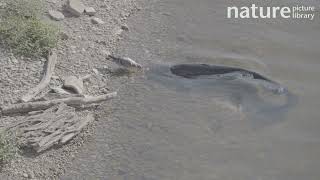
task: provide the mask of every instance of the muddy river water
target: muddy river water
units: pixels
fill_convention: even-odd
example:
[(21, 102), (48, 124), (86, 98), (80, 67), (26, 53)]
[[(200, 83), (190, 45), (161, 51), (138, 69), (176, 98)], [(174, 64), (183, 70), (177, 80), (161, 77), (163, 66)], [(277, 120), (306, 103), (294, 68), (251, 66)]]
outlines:
[[(96, 135), (73, 163), (73, 167), (65, 174), (65, 179), (110, 179), (145, 180), (320, 180), (320, 95), (320, 36), (319, 11), (315, 12), (314, 21), (293, 19), (226, 19), (226, 10), (227, 6), (241, 6), (248, 5), (249, 1), (201, 0), (151, 0), (144, 3), (142, 10), (128, 20), (129, 31), (121, 42), (117, 53), (131, 57), (150, 69), (142, 75), (138, 75), (119, 91), (120, 99), (114, 101), (112, 114), (106, 112), (106, 118), (101, 118)], [(208, 78), (194, 80), (169, 76), (167, 67), (181, 63), (206, 63), (240, 67), (260, 73), (281, 84), (290, 91), (290, 96), (272, 93), (258, 84), (235, 80), (221, 82)], [(277, 1), (257, 1), (255, 4), (273, 6), (293, 6), (302, 1), (279, 0)], [(316, 0), (303, 1), (304, 5), (319, 7), (320, 2)]]

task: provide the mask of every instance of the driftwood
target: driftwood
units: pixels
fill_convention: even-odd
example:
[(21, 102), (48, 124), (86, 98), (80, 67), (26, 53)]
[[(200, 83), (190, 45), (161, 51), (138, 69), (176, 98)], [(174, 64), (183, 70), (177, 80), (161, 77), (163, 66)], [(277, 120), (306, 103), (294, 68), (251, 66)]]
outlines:
[(24, 95), (21, 99), (22, 102), (28, 102), (32, 100), (45, 88), (47, 87), (49, 83), (54, 72), (55, 65), (57, 60), (57, 54), (53, 51), (49, 53), (45, 70), (44, 75), (40, 83), (35, 87), (30, 90), (29, 91), (26, 95)]
[(117, 92), (113, 92), (113, 93), (106, 94), (98, 96), (78, 97), (71, 97), (59, 99), (55, 99), (46, 101), (42, 101), (30, 102), (14, 104), (0, 107), (0, 110), (3, 115), (7, 115), (17, 113), (27, 113), (33, 111), (37, 111), (47, 109), (55, 105), (62, 103), (64, 103), (70, 106), (73, 106), (77, 107), (83, 105), (95, 103), (97, 103), (111, 99), (117, 96)]
[(55, 145), (60, 145), (64, 144), (81, 132), (81, 130), (94, 120), (93, 114), (89, 113), (83, 117), (79, 117), (76, 113), (74, 108), (62, 103), (50, 108), (42, 112), (42, 113), (26, 117), (23, 121), (20, 121), (16, 123), (10, 125), (5, 129), (7, 130), (16, 132), (18, 136), (20, 145), (22, 146), (31, 148), (38, 152), (38, 153), (46, 150)]

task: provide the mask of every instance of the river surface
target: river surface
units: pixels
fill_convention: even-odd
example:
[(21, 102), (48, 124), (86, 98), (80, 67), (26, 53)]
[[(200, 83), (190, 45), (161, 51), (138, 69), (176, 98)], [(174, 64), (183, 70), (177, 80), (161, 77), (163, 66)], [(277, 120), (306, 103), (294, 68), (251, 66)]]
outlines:
[[(151, 0), (142, 4), (142, 10), (128, 20), (129, 31), (121, 42), (117, 53), (134, 59), (150, 69), (131, 78), (119, 91), (120, 98), (112, 102), (112, 112), (105, 110), (98, 122), (97, 133), (76, 159), (63, 179), (112, 179), (141, 180), (320, 180), (320, 96), (320, 36), (319, 11), (315, 12), (316, 17), (314, 21), (285, 19), (259, 20), (250, 19), (242, 20), (226, 19), (226, 6), (249, 5), (249, 1), (201, 0)], [(259, 85), (240, 80), (218, 81), (209, 78), (197, 79), (187, 79), (171, 76), (168, 67), (180, 63), (207, 63), (240, 67), (260, 73), (281, 84), (290, 91), (290, 96), (272, 93)], [(276, 1), (257, 1), (255, 5), (284, 6), (301, 5), (301, 1), (280, 0)], [(320, 2), (315, 0), (302, 1), (307, 5), (319, 8)], [(110, 109), (107, 104), (103, 109)]]

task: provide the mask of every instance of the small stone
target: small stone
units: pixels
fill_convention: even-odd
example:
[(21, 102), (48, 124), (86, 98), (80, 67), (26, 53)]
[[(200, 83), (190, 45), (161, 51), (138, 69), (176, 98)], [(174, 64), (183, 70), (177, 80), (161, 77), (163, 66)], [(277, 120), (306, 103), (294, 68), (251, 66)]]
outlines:
[(94, 16), (96, 14), (96, 10), (92, 7), (86, 7), (85, 9), (85, 13), (90, 16)]
[(83, 85), (83, 81), (80, 79), (74, 76), (69, 76), (65, 78), (64, 77), (64, 81), (63, 88), (71, 90), (78, 94), (83, 94), (83, 90), (84, 86)]
[(109, 57), (111, 54), (111, 52), (106, 50), (101, 50), (101, 54), (106, 57)]
[(14, 56), (11, 58), (11, 62), (14, 64), (20, 63), (19, 62)]
[(100, 5), (101, 8), (105, 8), (109, 7), (105, 4)]
[(121, 26), (121, 29), (125, 31), (129, 31), (129, 27), (125, 24)]
[(21, 175), (25, 178), (28, 178), (30, 176), (26, 173), (24, 173)]
[(95, 17), (94, 16), (91, 20), (93, 24), (104, 24), (104, 20), (103, 22), (100, 18)]
[(101, 91), (103, 93), (109, 93), (111, 91), (107, 88), (102, 88)]
[(49, 12), (48, 12), (50, 17), (54, 20), (59, 21), (63, 20), (65, 17), (61, 12), (53, 10), (49, 10)]
[(99, 71), (96, 69), (94, 68), (92, 69), (95, 74), (98, 75), (99, 75)]
[(34, 172), (33, 171), (29, 171), (28, 174), (28, 178), (32, 179), (35, 178)]
[(117, 27), (115, 31), (114, 32), (115, 35), (120, 36), (121, 36), (122, 32), (123, 34), (123, 29), (118, 27)]
[(47, 59), (46, 59), (42, 57), (41, 56), (39, 63), (40, 67), (42, 64), (43, 63), (47, 61)]
[(6, 4), (7, 3), (0, 2), (0, 8), (2, 8), (0, 9), (5, 8)]
[(67, 6), (66, 6), (68, 11), (72, 14), (77, 17), (82, 16), (80, 15), (84, 12), (85, 8), (85, 5), (84, 7), (83, 3), (78, 0), (68, 0)]
[[(105, 40), (96, 40), (95, 42), (100, 44), (105, 45), (107, 44)], [(97, 32), (97, 34), (98, 34), (98, 33)]]
[(63, 40), (68, 40), (69, 38), (69, 37), (65, 32), (61, 32), (60, 35), (60, 39)]

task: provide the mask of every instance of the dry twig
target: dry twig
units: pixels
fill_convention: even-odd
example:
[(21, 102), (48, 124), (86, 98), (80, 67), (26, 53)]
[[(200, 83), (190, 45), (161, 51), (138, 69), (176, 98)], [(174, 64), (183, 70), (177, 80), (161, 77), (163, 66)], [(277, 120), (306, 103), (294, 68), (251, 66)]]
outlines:
[(7, 115), (17, 113), (27, 113), (33, 111), (37, 111), (46, 109), (58, 104), (63, 103), (64, 103), (70, 106), (75, 106), (77, 107), (83, 105), (102, 102), (102, 101), (106, 101), (113, 98), (117, 96), (117, 91), (112, 93), (97, 96), (87, 97), (71, 97), (59, 99), (55, 99), (46, 101), (42, 101), (30, 102), (14, 104), (0, 107), (0, 110), (3, 115)]

